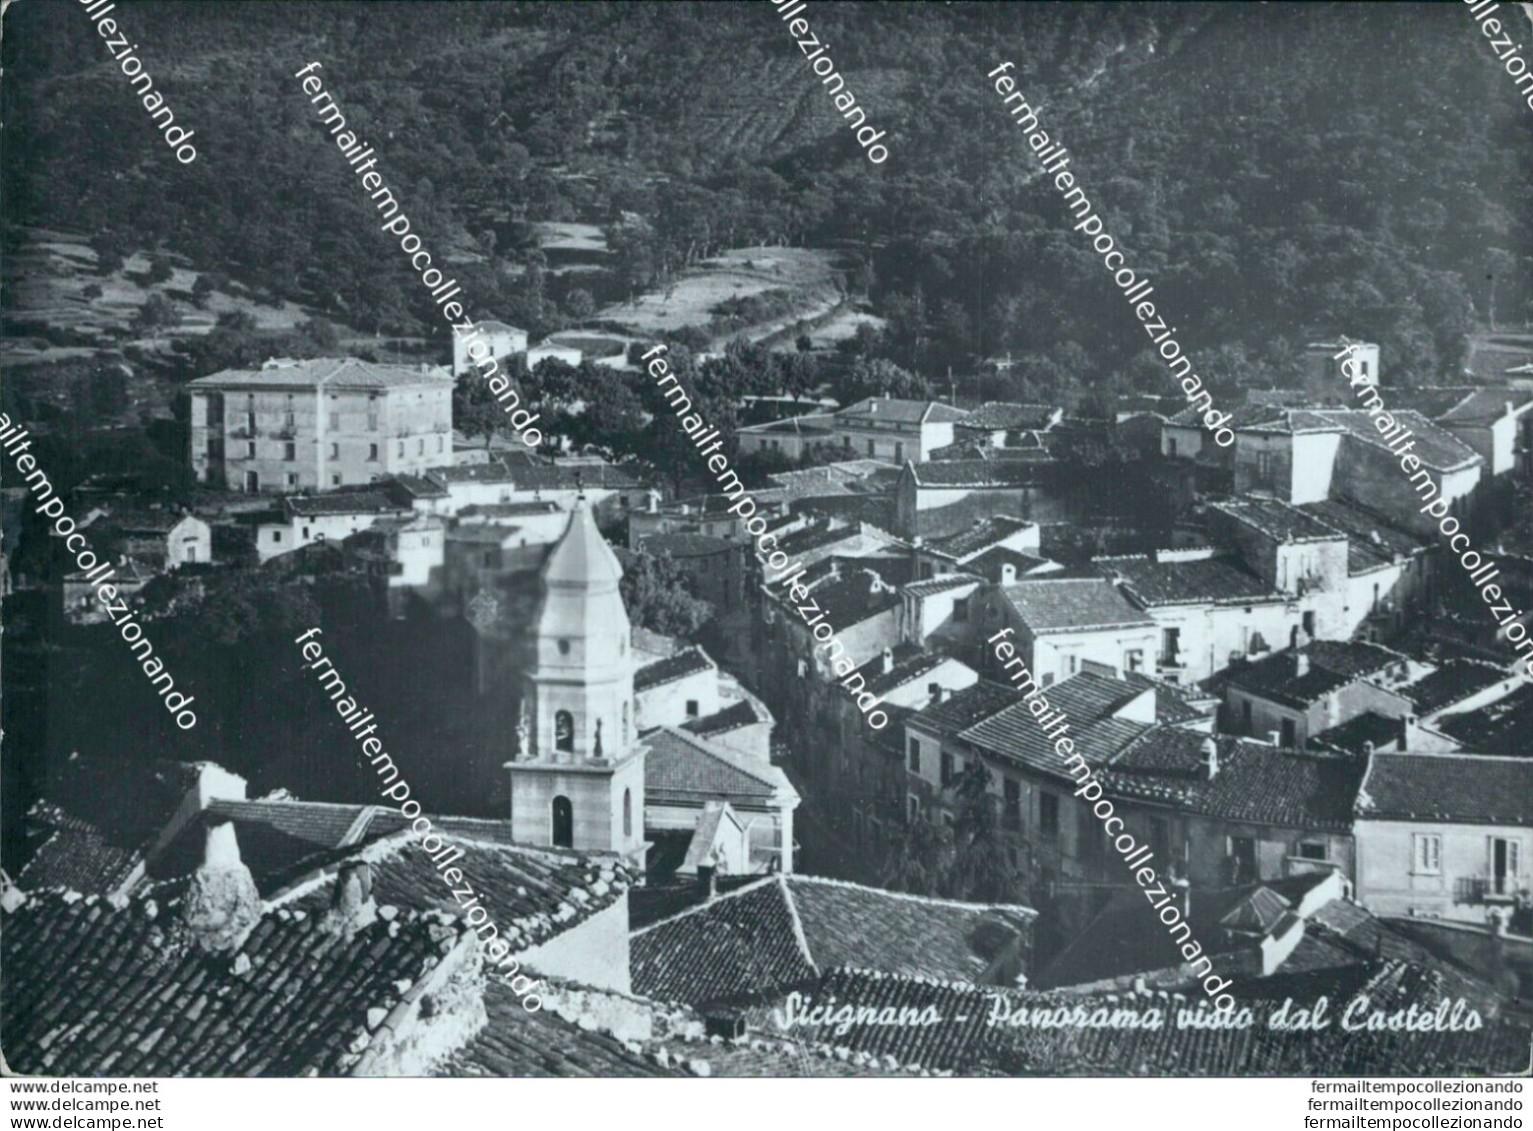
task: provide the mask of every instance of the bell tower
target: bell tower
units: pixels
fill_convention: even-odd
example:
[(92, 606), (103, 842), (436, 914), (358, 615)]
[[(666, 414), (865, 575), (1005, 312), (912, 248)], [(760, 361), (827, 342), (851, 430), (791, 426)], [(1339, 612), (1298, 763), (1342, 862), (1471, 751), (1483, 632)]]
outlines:
[(512, 834), (518, 842), (618, 853), (643, 860), (644, 749), (634, 738), (631, 628), (619, 590), (622, 568), (598, 530), (584, 497), (577, 499), (567, 527), (540, 569), (541, 598), (535, 615), (532, 663), (523, 676), (523, 724), (519, 729), (519, 749), (505, 766), (510, 774)]

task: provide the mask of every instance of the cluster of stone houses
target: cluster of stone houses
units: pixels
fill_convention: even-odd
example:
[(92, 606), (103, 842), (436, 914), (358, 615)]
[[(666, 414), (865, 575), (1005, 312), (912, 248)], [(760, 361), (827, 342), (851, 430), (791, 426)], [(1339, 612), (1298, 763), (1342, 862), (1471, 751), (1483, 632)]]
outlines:
[[(501, 818), (464, 817), (423, 794), (441, 845), (432, 852), (399, 813), (362, 799), (247, 798), (245, 782), (213, 765), (72, 760), (30, 811), (28, 859), (0, 894), (0, 1028), (13, 1069), (56, 1074), (820, 1074), (1229, 1071), (1256, 1063), (1286, 1073), (1510, 1071), (1525, 1066), (1532, 967), (1533, 767), (1510, 738), (1533, 695), (1503, 656), (1392, 648), (1453, 587), (1407, 496), (1390, 479), (1364, 413), (1339, 408), (1319, 345), (1310, 350), (1311, 405), (1244, 405), (1228, 457), (1175, 418), (1137, 411), (1106, 427), (1157, 434), (1161, 466), (1189, 503), (1170, 545), (1134, 554), (1083, 551), (1057, 536), (1075, 513), (1057, 440), (1075, 426), (1052, 406), (988, 404), (974, 410), (884, 398), (739, 431), (740, 451), (840, 451), (843, 462), (778, 474), (754, 498), (889, 725), (872, 730), (790, 596), (763, 583), (742, 522), (714, 497), (668, 501), (617, 467), (452, 451), (449, 377), (348, 361), (285, 363), (193, 383), (192, 462), (201, 477), (265, 498), (239, 516), (264, 563), (338, 552), (374, 571), (395, 612), (418, 600), (475, 626), (480, 693), (506, 698), (517, 721), (494, 765), (459, 768), (505, 785)], [(1475, 1034), (1234, 1034), (1010, 1031), (985, 1019), (1039, 1009), (1188, 1009), (1189, 968), (1157, 927), (1026, 699), (987, 643), (1004, 632), (1124, 821), (1173, 882), (1183, 913), (1244, 1005), (1362, 994), (1389, 1010), (1463, 997), (1488, 1023)], [(962, 817), (959, 786), (983, 766), (999, 844), (1027, 888), (992, 904), (925, 897), (805, 873), (803, 842), (867, 862), (921, 823), (940, 829)], [(1445, 495), (1467, 516), (1486, 482), (1520, 472), (1521, 415), (1477, 393), (1411, 422)], [(632, 630), (619, 588), (623, 564), (596, 525), (626, 518), (630, 548), (669, 554), (721, 608), (727, 652)], [(155, 570), (212, 559), (206, 520), (119, 514), (113, 528)], [(932, 1012), (931, 1026), (794, 1022), (833, 1006)], [(509, 950), (538, 986), (538, 1012), (495, 969)], [(442, 852), (489, 916), (478, 920), (442, 879)]]
[[(1069, 510), (1049, 441), (1070, 423), (1034, 412), (1036, 447), (1007, 428), (1027, 419), (1030, 406), (985, 406), (969, 435), (919, 404), (865, 403), (848, 420), (829, 412), (812, 421), (840, 445), (870, 417), (901, 424), (907, 454), (893, 486), (851, 465), (816, 482), (811, 471), (784, 474), (775, 527), (810, 594), (895, 722), (875, 733), (842, 690), (788, 598), (760, 586), (754, 640), (756, 687), (778, 716), (810, 819), (857, 857), (897, 838), (910, 822), (952, 822), (963, 772), (984, 764), (1002, 827), (1035, 897), (1080, 927), (1114, 886), (1126, 886), (1087, 806), (985, 641), (1004, 631), (1049, 701), (1068, 715), (1077, 741), (1134, 831), (1197, 892), (1334, 873), (1351, 899), (1383, 915), (1517, 939), (1507, 978), (1533, 993), (1533, 884), (1525, 856), (1533, 846), (1533, 818), (1504, 795), (1533, 783), (1513, 736), (1518, 721), (1533, 720), (1533, 694), (1510, 662), (1511, 650), (1389, 649), (1456, 594), (1416, 498), (1368, 413), (1345, 407), (1353, 391), (1334, 370), (1338, 342), (1307, 350), (1306, 387), (1283, 403), (1254, 403), (1238, 409), (1231, 450), (1202, 445), (1198, 423), (1158, 415), (1160, 467), (1188, 503), (1168, 547), (1138, 554), (1070, 554), (1055, 562), (1042, 550), (1054, 519)], [(1465, 389), (1450, 397), (1390, 388), (1417, 440), (1415, 451), (1457, 514), (1472, 516), (1487, 490), (1522, 474), (1530, 393), (1516, 389)], [(741, 429), (742, 448), (780, 435), (773, 424)], [(1364, 344), (1354, 353), (1378, 381), (1378, 349)], [(1460, 786), (1445, 792), (1431, 784), (1446, 773)]]

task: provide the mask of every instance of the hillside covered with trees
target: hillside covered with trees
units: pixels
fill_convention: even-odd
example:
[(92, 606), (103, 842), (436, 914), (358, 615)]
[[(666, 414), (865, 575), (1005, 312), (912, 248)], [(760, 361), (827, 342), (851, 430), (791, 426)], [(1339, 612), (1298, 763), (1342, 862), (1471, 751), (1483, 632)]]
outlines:
[[(196, 130), (196, 164), (177, 164), (75, 4), (15, 5), (8, 13), (4, 94), (10, 136), (3, 185), (11, 222), (99, 234), (107, 244), (173, 250), (195, 265), (368, 331), (443, 337), (443, 325), (293, 76), (311, 60), (428, 245), (447, 257), (481, 317), (499, 317), (540, 333), (569, 324), (727, 247), (784, 244), (838, 249), (848, 262), (846, 289), (866, 296), (887, 329), (862, 332), (855, 349), (931, 377), (1009, 351), (1017, 362), (1007, 394), (1077, 399), (1088, 389), (1168, 391), (1135, 321), (1006, 114), (985, 72), (1008, 58), (1048, 132), (1068, 147), (1077, 177), (1213, 384), (1287, 384), (1303, 334), (1346, 332), (1382, 342), (1391, 379), (1434, 380), (1457, 373), (1471, 327), (1526, 322), (1533, 293), (1533, 216), (1502, 204), (1525, 195), (1533, 121), (1458, 5), (1243, 5), (825, 4), (812, 7), (813, 26), (890, 149), (884, 165), (867, 162), (770, 5), (705, 3), (200, 4), (146, 0), (119, 13), (179, 121)], [(601, 226), (611, 251), (609, 271), (568, 276), (550, 272), (528, 229), (531, 222), (576, 220)]]

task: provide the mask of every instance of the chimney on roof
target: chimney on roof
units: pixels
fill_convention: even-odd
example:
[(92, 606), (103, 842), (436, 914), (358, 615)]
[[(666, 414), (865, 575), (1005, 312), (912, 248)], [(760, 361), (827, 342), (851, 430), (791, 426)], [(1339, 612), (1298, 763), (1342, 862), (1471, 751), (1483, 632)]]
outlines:
[(1294, 656), (1294, 672), (1295, 678), (1302, 678), (1306, 676), (1310, 673), (1310, 660), (1308, 654), (1303, 652), (1296, 652)]
[(1217, 741), (1210, 735), (1201, 743), (1201, 762), (1205, 780), (1211, 780), (1216, 777), (1219, 771), (1219, 758)]
[(372, 896), (372, 873), (370, 865), (365, 860), (351, 859), (342, 863), (337, 874), (330, 904), (320, 925), (327, 932), (348, 938), (377, 919), (377, 908)]
[(894, 664), (892, 650), (886, 647), (882, 650), (881, 657), (881, 667), (882, 673), (887, 675), (892, 672)]
[(242, 861), (233, 822), (224, 821), (209, 826), (205, 832), (203, 861), (192, 875), (182, 906), (182, 923), (194, 946), (209, 952), (233, 951), (242, 944), (261, 917), (261, 900), (251, 873)]
[(1515, 410), (1514, 401), (1508, 400), (1504, 402), (1505, 415), (1511, 415)]

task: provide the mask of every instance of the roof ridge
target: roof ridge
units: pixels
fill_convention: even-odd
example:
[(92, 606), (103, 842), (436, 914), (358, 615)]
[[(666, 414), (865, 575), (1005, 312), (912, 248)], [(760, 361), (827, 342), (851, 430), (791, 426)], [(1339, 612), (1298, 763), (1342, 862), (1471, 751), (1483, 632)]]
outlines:
[(673, 923), (713, 907), (726, 900), (731, 900), (760, 889), (770, 883), (776, 877), (767, 874), (759, 880), (742, 886), (730, 892), (718, 894), (712, 899), (684, 909), (676, 914), (630, 932), (630, 939), (649, 933), (664, 925)]
[(776, 877), (788, 912), (793, 933), (802, 955), (817, 977), (821, 976), (821, 970), (808, 944), (791, 886), (787, 882), (787, 875), (779, 872)]
[(801, 873), (783, 874), (784, 881), (790, 883), (811, 883), (823, 886), (844, 888), (867, 892), (897, 900), (941, 906), (1003, 910), (1022, 911), (1035, 915), (1039, 913), (1028, 905), (970, 901), (920, 895), (915, 893), (897, 892), (892, 890), (835, 878)]
[[(704, 737), (669, 724), (661, 724), (656, 730), (663, 730), (680, 737), (703, 753), (728, 766), (745, 774), (761, 784), (777, 789), (780, 783), (765, 776), (757, 769), (749, 764), (752, 760), (747, 756), (709, 742)], [(747, 764), (742, 765), (732, 759), (738, 759)]]

